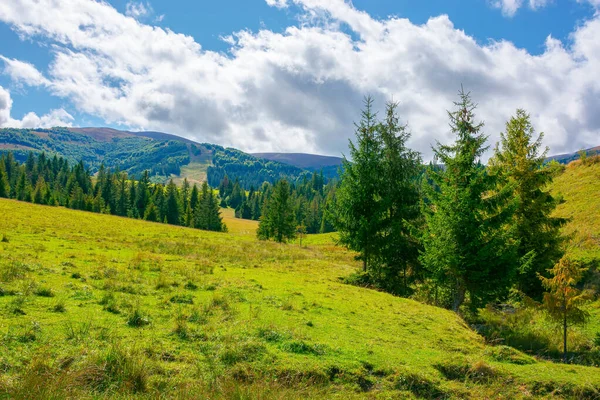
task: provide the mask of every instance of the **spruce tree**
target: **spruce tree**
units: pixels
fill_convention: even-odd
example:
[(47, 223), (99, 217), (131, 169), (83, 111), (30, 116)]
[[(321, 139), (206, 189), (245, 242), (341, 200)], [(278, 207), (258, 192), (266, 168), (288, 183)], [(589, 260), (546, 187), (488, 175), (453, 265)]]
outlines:
[(340, 186), (337, 192), (337, 203), (334, 221), (339, 234), (340, 243), (350, 249), (359, 253), (358, 259), (363, 260), (363, 271), (367, 271), (376, 260), (376, 250), (378, 246), (378, 233), (381, 229), (382, 205), (379, 195), (380, 184), (380, 175), (379, 164), (382, 157), (382, 148), (381, 143), (377, 136), (377, 125), (376, 114), (372, 111), (373, 99), (367, 96), (361, 120), (356, 126), (356, 145), (351, 141), (349, 142), (351, 161), (344, 157)]
[(257, 233), (258, 239), (265, 240), (273, 239), (280, 243), (295, 237), (296, 233), (296, 222), (293, 204), (291, 197), (290, 184), (284, 179), (278, 182), (273, 189), (273, 193), (266, 204), (265, 211), (261, 217)]
[(6, 173), (5, 166), (4, 158), (3, 156), (1, 160), (0, 158), (0, 198), (9, 198), (10, 196), (10, 185), (8, 177), (8, 174)]
[(179, 194), (179, 190), (171, 178), (167, 187), (165, 214), (166, 222), (173, 225), (179, 225), (181, 222), (181, 208)]
[(137, 185), (136, 194), (136, 206), (138, 213), (139, 217), (144, 217), (151, 198), (150, 193), (150, 183), (149, 174), (146, 169), (142, 174), (142, 176)]
[(502, 186), (512, 186), (518, 203), (513, 220), (516, 238), (519, 242), (518, 256), (525, 261), (526, 268), (519, 270), (516, 283), (518, 289), (533, 298), (540, 299), (543, 289), (537, 274), (545, 275), (562, 256), (560, 228), (566, 223), (566, 219), (551, 216), (559, 202), (551, 195), (548, 188), (554, 178), (554, 171), (544, 163), (548, 149), (542, 149), (543, 132), (535, 138), (535, 131), (528, 114), (520, 108), (506, 125), (506, 132), (501, 134), (501, 140), (495, 150), (495, 155), (490, 161), (490, 169), (500, 177)]
[(414, 275), (418, 262), (420, 244), (416, 234), (421, 215), (420, 210), (420, 194), (418, 184), (418, 180), (421, 169), (421, 158), (419, 153), (408, 148), (406, 144), (411, 135), (406, 126), (401, 124), (397, 115), (398, 103), (390, 102), (386, 108), (386, 118), (379, 126), (378, 130), (382, 145), (382, 154), (380, 170), (380, 196), (382, 201), (383, 211), (380, 245), (381, 262), (374, 280), (379, 286), (392, 293), (407, 294), (410, 272)]
[(497, 177), (488, 173), (479, 160), (486, 149), (485, 145), (487, 137), (480, 133), (483, 123), (475, 123), (474, 106), (469, 95), (461, 90), (457, 109), (449, 114), (452, 131), (457, 136), (454, 145), (438, 145), (434, 150), (435, 156), (443, 164), (443, 168), (428, 171), (429, 183), (425, 185), (426, 193), (426, 206), (424, 210), (427, 224), (423, 239), (424, 251), (421, 257), (423, 265), (439, 289), (444, 289), (449, 295), (444, 305), (457, 312), (467, 298), (472, 309), (478, 308), (505, 295), (512, 282), (517, 262), (516, 246), (510, 235), (509, 223), (515, 206), (510, 201), (512, 192), (510, 188), (497, 191)]

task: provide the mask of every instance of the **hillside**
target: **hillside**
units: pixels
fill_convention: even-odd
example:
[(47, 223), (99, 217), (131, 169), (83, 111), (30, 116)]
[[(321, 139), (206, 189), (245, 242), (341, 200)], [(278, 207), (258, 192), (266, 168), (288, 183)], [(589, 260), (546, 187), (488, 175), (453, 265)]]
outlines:
[(555, 178), (552, 188), (553, 194), (561, 196), (566, 201), (557, 208), (556, 215), (562, 217), (571, 219), (564, 229), (564, 233), (572, 237), (569, 252), (575, 257), (592, 267), (600, 268), (600, 200), (599, 196), (600, 190), (600, 159), (591, 159), (590, 165), (584, 165), (579, 161), (575, 161), (566, 166), (564, 172)]
[(0, 129), (0, 152), (12, 151), (20, 162), (24, 162), (30, 152), (44, 152), (64, 157), (71, 163), (82, 161), (93, 172), (97, 171), (102, 163), (111, 168), (117, 168), (137, 177), (145, 170), (149, 170), (154, 182), (164, 182), (173, 177), (178, 183), (187, 178), (193, 183), (200, 183), (207, 180), (213, 186), (217, 186), (226, 174), (233, 180), (238, 179), (246, 190), (253, 186), (257, 189), (264, 181), (272, 183), (284, 177), (294, 180), (311, 172), (304, 169), (286, 164), (259, 158), (234, 149), (206, 143), (198, 143), (174, 135), (157, 132), (129, 132), (106, 128), (63, 128), (41, 129), (7, 129)]
[(338, 175), (338, 169), (342, 166), (343, 158), (339, 157), (318, 155), (302, 153), (253, 153), (254, 156), (265, 159), (279, 162), (295, 166), (310, 171), (314, 171), (318, 172), (322, 171), (325, 176), (330, 178)]
[(506, 398), (543, 397), (597, 397), (600, 389), (600, 369), (588, 367), (565, 366), (532, 358), (507, 347), (489, 347), (452, 312), (386, 294), (340, 283), (339, 279), (359, 267), (352, 254), (332, 245), (330, 235), (308, 236), (305, 247), (257, 241), (254, 236), (255, 222), (225, 218), (230, 234), (214, 233), (0, 199), (0, 254), (0, 335), (4, 349), (0, 354), (0, 398), (126, 398), (137, 397), (218, 398), (396, 398), (495, 397), (501, 392)]
[[(578, 151), (573, 153), (568, 153), (551, 156), (546, 159), (546, 161), (550, 161), (554, 160), (562, 164), (568, 164), (573, 161), (581, 159)], [(592, 156), (600, 154), (600, 146), (590, 148), (585, 150), (588, 156)]]

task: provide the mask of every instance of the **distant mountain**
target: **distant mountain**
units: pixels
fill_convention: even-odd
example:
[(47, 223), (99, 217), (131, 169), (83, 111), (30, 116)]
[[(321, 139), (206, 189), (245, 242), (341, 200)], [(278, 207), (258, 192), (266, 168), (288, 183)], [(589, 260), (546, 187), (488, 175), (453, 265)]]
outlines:
[(164, 182), (171, 178), (179, 182), (186, 178), (192, 182), (199, 183), (207, 180), (211, 186), (217, 186), (226, 175), (233, 180), (239, 180), (243, 188), (258, 187), (264, 182), (272, 183), (284, 177), (295, 180), (311, 172), (295, 166), (261, 158), (234, 149), (206, 143), (199, 143), (170, 134), (158, 132), (135, 132), (123, 131), (110, 128), (64, 128), (59, 127), (48, 129), (0, 129), (0, 153), (9, 151), (13, 152), (18, 160), (24, 162), (30, 152), (45, 152), (50, 155), (57, 155), (65, 158), (72, 163), (83, 161), (93, 174), (103, 164), (110, 168), (118, 168), (135, 176), (148, 169), (155, 182)]
[[(567, 164), (571, 162), (580, 158), (579, 152), (575, 152), (573, 153), (561, 154), (548, 157), (546, 160), (547, 162), (554, 160), (562, 164)], [(585, 150), (588, 156), (592, 156), (600, 153), (600, 146), (595, 147), (591, 148)]]
[(329, 156), (301, 153), (253, 153), (251, 154), (257, 157), (287, 164), (310, 171), (314, 171), (318, 172), (323, 171), (324, 175), (330, 178), (338, 175), (338, 170), (341, 166), (343, 161), (342, 157)]

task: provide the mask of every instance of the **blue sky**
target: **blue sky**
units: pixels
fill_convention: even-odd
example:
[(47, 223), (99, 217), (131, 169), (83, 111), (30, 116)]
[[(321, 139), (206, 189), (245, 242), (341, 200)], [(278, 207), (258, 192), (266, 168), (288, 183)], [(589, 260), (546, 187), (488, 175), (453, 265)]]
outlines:
[[(62, 8), (48, 1), (10, 0), (0, 10), (0, 65), (0, 87), (13, 104), (0, 115), (0, 124), (26, 127), (59, 123), (83, 126), (110, 126), (126, 129), (155, 129), (250, 150), (312, 151), (333, 154), (345, 151), (346, 139), (352, 135), (351, 122), (360, 110), (360, 99), (365, 93), (374, 94), (381, 104), (392, 97), (405, 104), (402, 117), (412, 125), (415, 147), (427, 154), (431, 142), (451, 140), (443, 122), (445, 111), (461, 83), (467, 83), (482, 106), (481, 117), (491, 126), (493, 139), (515, 107), (525, 107), (548, 135), (547, 142), (557, 152), (593, 144), (600, 129), (600, 122), (591, 115), (599, 90), (592, 82), (581, 82), (585, 70), (595, 71), (592, 42), (598, 22), (598, 0), (443, 0), (420, 1), (398, 0), (330, 0), (238, 0), (182, 2), (155, 0), (151, 2), (66, 0)], [(550, 104), (543, 93), (569, 86), (579, 88), (563, 100), (576, 98), (572, 104)], [(369, 76), (370, 60), (381, 56), (390, 67)], [(322, 113), (319, 123), (298, 116), (297, 110)], [(461, 59), (436, 54), (439, 48), (458, 46), (452, 54), (463, 54)], [(390, 56), (385, 46), (412, 48)], [(373, 30), (388, 30), (395, 29), (384, 38), (372, 36)], [(162, 42), (169, 49), (152, 49), (146, 41)], [(393, 21), (408, 18), (409, 24), (399, 28)], [(440, 110), (424, 110), (423, 99)], [(498, 102), (515, 99), (515, 103), (498, 108)], [(547, 39), (550, 35), (557, 46), (549, 47)], [(431, 114), (436, 122), (421, 122)], [(359, 66), (347, 72), (348, 63)], [(518, 79), (523, 79), (525, 88), (519, 88)], [(181, 74), (180, 81), (169, 75)], [(124, 43), (119, 50), (113, 42)], [(222, 40), (232, 34), (233, 41)], [(415, 59), (424, 59), (412, 67)]]

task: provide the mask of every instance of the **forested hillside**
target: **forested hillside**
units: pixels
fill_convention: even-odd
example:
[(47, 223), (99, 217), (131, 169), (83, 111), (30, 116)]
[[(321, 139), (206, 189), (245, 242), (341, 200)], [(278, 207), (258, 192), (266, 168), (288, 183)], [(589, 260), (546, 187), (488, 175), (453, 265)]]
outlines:
[(138, 178), (144, 170), (148, 170), (151, 180), (158, 183), (165, 183), (171, 178), (176, 178), (179, 183), (185, 178), (199, 184), (207, 180), (211, 186), (217, 186), (226, 174), (233, 179), (238, 179), (244, 188), (258, 187), (265, 182), (273, 183), (282, 178), (295, 180), (308, 173), (307, 170), (282, 163), (259, 158), (234, 149), (205, 143), (198, 143), (173, 135), (157, 132), (129, 132), (106, 128), (62, 128), (40, 129), (18, 129), (6, 128), (0, 130), (0, 153), (12, 151), (17, 161), (24, 162), (30, 152), (38, 153), (45, 152), (50, 157), (56, 154), (74, 164), (80, 161), (93, 173), (97, 172), (103, 163), (106, 168), (118, 169)]

